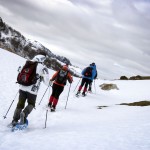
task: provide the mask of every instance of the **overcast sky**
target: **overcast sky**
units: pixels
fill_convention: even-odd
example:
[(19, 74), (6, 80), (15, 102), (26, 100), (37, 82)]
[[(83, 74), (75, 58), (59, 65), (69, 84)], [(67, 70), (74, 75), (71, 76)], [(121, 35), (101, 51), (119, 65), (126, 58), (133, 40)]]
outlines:
[[(70, 59), (71, 63), (80, 67), (83, 68), (92, 62), (96, 63), (99, 75), (102, 78), (117, 78), (123, 75), (150, 75), (150, 62), (149, 64), (150, 56), (150, 0), (0, 0), (0, 15), (4, 22), (20, 32), (29, 39), (36, 40), (48, 48), (54, 53), (60, 55), (65, 56)], [(116, 75), (112, 77), (111, 72), (116, 73)]]

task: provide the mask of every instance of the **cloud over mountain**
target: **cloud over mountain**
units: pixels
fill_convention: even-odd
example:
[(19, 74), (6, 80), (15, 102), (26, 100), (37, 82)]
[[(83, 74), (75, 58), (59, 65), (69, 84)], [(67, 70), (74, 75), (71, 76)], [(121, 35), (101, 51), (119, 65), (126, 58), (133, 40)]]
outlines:
[[(50, 1), (44, 0), (42, 2), (38, 0), (21, 0), (23, 1), (16, 0), (12, 1), (8, 0), (0, 0), (0, 13), (10, 25), (12, 25), (28, 37), (30, 37), (39, 41), (57, 53), (57, 54), (65, 56), (70, 59), (72, 63), (84, 67), (90, 63), (95, 62), (102, 78), (109, 78), (113, 71), (117, 74), (111, 78), (113, 78), (124, 74), (128, 76), (138, 74), (145, 75), (149, 75), (150, 73), (149, 69), (150, 65), (147, 63), (150, 58), (150, 53), (149, 49), (150, 45), (149, 41), (150, 39), (150, 31), (149, 27), (150, 21), (150, 2), (146, 0), (104, 0), (100, 1), (92, 0), (54, 0)], [(119, 67), (115, 64), (118, 64), (122, 67)], [(109, 66), (106, 68), (103, 66)]]

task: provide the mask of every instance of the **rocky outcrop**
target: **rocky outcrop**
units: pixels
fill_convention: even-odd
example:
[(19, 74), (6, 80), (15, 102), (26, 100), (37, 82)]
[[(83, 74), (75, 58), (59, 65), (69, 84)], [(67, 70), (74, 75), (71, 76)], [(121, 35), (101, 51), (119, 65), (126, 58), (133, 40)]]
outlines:
[(119, 90), (119, 89), (116, 84), (110, 84), (112, 83), (108, 84), (104, 83), (105, 84), (101, 84), (100, 86), (102, 90), (110, 90), (114, 89)]
[(121, 80), (127, 80), (129, 79), (125, 76), (121, 76), (120, 79)]
[(130, 80), (142, 80), (142, 77), (139, 75), (135, 76), (133, 76), (128, 79)]
[(150, 80), (150, 76), (142, 76), (138, 75), (136, 76), (132, 76), (128, 78), (126, 76), (122, 76), (121, 75), (120, 80)]

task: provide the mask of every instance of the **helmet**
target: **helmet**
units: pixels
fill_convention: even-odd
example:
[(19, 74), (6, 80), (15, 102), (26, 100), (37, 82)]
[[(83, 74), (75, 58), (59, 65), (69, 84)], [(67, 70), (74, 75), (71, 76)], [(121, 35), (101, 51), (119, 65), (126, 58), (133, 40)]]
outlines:
[(32, 60), (32, 61), (37, 62), (41, 62), (41, 63), (45, 61), (46, 57), (43, 55), (36, 55)]
[(62, 70), (67, 71), (68, 69), (68, 67), (66, 66), (64, 66), (63, 65)]

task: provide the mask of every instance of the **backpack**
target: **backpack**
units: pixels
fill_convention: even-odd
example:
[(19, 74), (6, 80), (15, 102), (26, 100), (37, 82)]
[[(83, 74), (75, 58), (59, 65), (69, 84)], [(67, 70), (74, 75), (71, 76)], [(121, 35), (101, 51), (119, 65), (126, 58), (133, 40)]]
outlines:
[(20, 73), (18, 74), (17, 79), (17, 83), (18, 83), (25, 86), (29, 86), (36, 83), (36, 82), (38, 78), (36, 76), (36, 70), (38, 62), (26, 61), (26, 63), (23, 67)]
[(88, 66), (85, 70), (83, 75), (86, 77), (92, 77), (92, 69), (94, 68), (89, 67)]
[(63, 69), (59, 70), (59, 71), (56, 77), (55, 81), (60, 84), (64, 84), (65, 86), (66, 82), (68, 73), (68, 71), (62, 70)]

